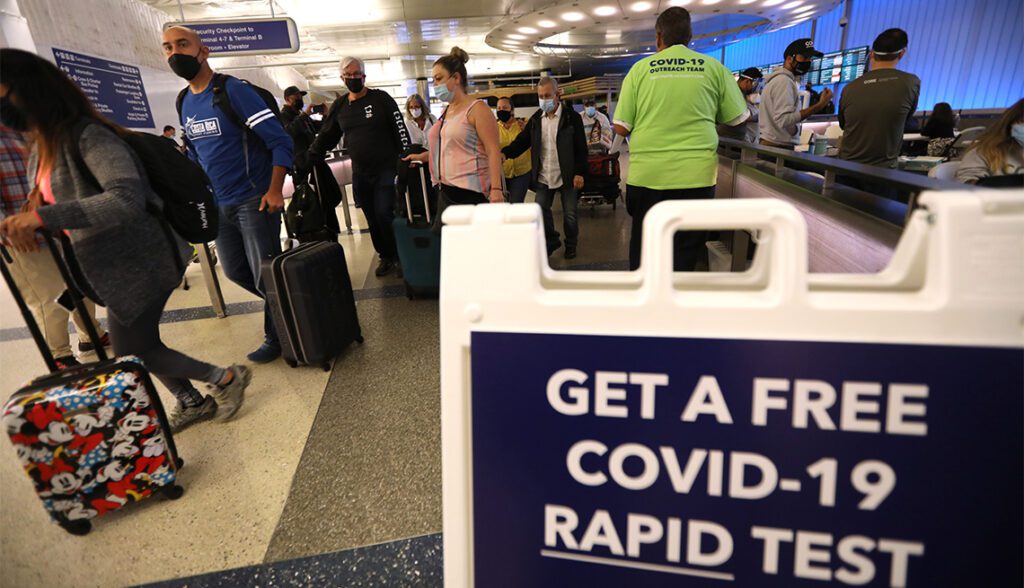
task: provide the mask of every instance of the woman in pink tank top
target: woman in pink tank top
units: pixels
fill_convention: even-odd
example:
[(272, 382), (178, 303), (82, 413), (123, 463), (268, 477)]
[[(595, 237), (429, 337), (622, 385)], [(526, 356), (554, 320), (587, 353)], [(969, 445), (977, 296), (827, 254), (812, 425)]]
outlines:
[(433, 183), (440, 187), (439, 213), (450, 204), (480, 204), (488, 202), (504, 202), (501, 180), (503, 175), (497, 122), (484, 100), (474, 100), (466, 93), (467, 79), (465, 64), (468, 60), (466, 52), (455, 46), (450, 54), (437, 60), (433, 67), (434, 90), (436, 97), (449, 104), (444, 113), (430, 131), (428, 138), (428, 152), (409, 156), (405, 160), (410, 161), (428, 162)]

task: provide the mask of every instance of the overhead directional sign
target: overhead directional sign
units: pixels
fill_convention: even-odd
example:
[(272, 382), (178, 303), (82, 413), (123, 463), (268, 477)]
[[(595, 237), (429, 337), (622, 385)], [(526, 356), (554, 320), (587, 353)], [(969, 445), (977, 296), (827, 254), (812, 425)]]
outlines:
[(139, 67), (81, 54), (58, 48), (53, 48), (56, 65), (89, 97), (99, 113), (120, 125), (129, 128), (154, 128), (154, 121)]
[(299, 51), (299, 37), (295, 22), (290, 18), (269, 18), (221, 21), (204, 21), (169, 23), (164, 27), (181, 26), (188, 27), (196, 32), (204, 44), (210, 49), (211, 53), (218, 56), (293, 53)]

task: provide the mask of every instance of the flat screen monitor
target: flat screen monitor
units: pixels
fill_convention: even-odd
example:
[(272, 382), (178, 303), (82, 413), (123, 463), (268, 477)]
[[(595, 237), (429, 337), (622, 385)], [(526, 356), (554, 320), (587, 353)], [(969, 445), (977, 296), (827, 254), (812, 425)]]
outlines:
[(843, 51), (829, 52), (818, 58), (813, 58), (811, 68), (804, 78), (804, 83), (808, 83), (814, 86), (849, 82), (863, 75), (866, 69), (868, 58), (868, 47), (864, 46)]

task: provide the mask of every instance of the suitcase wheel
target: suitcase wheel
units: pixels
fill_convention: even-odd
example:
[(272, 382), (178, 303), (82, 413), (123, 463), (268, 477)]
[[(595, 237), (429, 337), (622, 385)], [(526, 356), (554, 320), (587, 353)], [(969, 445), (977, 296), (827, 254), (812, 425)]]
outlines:
[(325, 362), (321, 367), (322, 367), (323, 371), (328, 372), (332, 371), (331, 370), (331, 365), (329, 362)]
[(183, 459), (177, 456), (176, 461), (176, 466), (179, 470), (180, 469), (184, 466), (184, 462), (185, 463)]
[(163, 489), (163, 493), (165, 497), (171, 500), (176, 500), (182, 497), (185, 491), (183, 487), (179, 485), (171, 485), (173, 486), (168, 486)]
[(295, 360), (286, 359), (285, 361), (287, 365), (291, 368), (296, 368), (298, 364)]
[(90, 521), (80, 519), (78, 520), (61, 522), (60, 525), (64, 530), (73, 535), (78, 536), (83, 536), (87, 534), (91, 531), (92, 526)]
[(415, 297), (414, 291), (407, 281), (404, 284), (405, 288), (405, 292), (408, 300), (412, 301)]
[(361, 335), (357, 335), (359, 336), (356, 336), (355, 340), (357, 343), (362, 344), (364, 343), (364, 339)]

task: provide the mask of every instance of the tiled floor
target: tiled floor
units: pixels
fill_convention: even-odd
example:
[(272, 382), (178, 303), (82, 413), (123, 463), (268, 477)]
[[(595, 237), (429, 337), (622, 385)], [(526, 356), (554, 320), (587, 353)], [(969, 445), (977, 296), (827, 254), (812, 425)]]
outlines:
[[(358, 561), (367, 553), (399, 558), (405, 547), (397, 540), (428, 535), (434, 537), (414, 542), (424, 555), (408, 571), (424, 585), (439, 584), (441, 515), (437, 302), (405, 300), (399, 278), (373, 276), (376, 259), (368, 236), (357, 227), (354, 235), (342, 235), (367, 343), (343, 352), (330, 375), (314, 368), (288, 369), (282, 361), (256, 367), (246, 404), (233, 422), (201, 424), (175, 437), (186, 464), (181, 475), (187, 494), (179, 501), (154, 500), (99, 519), (88, 537), (72, 537), (49, 521), (22, 472), (12, 450), (0, 448), (0, 587), (111, 586), (146, 583), (249, 566), (245, 582), (214, 575), (188, 585), (319, 585), (313, 580), (301, 583), (303, 561), (314, 567), (318, 560), (293, 560), (331, 551), (325, 560), (368, 572), (349, 576), (355, 586), (360, 578), (386, 581)], [(223, 319), (213, 318), (198, 265), (188, 269), (192, 289), (175, 291), (165, 316), (164, 339), (171, 346), (217, 364), (236, 362), (259, 343), (262, 318), (255, 298), (222, 278), (225, 299), (234, 313)], [(580, 210), (581, 239), (578, 258), (568, 263), (559, 251), (550, 259), (553, 268), (623, 268), (630, 221), (621, 203), (616, 211), (609, 206)], [(11, 392), (44, 369), (8, 291), (0, 291), (0, 389)], [(388, 544), (371, 551), (347, 551), (374, 544)]]

